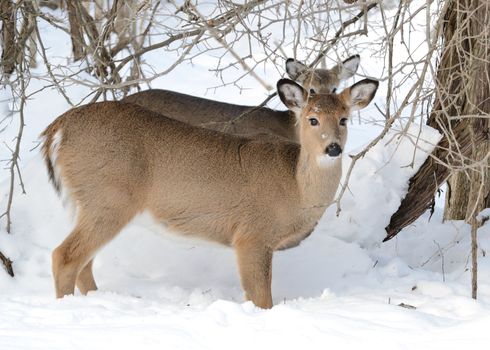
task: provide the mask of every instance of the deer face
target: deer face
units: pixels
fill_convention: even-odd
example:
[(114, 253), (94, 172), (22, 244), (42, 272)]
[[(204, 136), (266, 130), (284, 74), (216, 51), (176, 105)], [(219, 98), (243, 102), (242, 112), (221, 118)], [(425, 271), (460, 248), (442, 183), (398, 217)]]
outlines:
[(286, 71), (290, 78), (296, 81), (304, 87), (310, 94), (315, 93), (319, 94), (334, 93), (337, 91), (340, 82), (353, 76), (357, 71), (360, 61), (360, 55), (354, 55), (330, 69), (311, 69), (302, 63), (292, 58), (287, 59), (286, 64)]
[(319, 166), (327, 166), (333, 161), (340, 158), (347, 139), (347, 123), (350, 113), (363, 108), (368, 105), (376, 93), (378, 82), (374, 80), (366, 79), (359, 82), (344, 90), (339, 94), (310, 94), (298, 84), (288, 79), (281, 79), (277, 84), (278, 93), (282, 101), (290, 110), (294, 112), (298, 120), (301, 147), (310, 155), (315, 158)]

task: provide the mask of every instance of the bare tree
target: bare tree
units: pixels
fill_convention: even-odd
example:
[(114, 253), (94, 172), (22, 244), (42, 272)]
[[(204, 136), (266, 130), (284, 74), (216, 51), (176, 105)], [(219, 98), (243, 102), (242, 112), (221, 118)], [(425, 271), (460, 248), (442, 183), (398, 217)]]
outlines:
[[(431, 156), (411, 179), (409, 189), (397, 212), (392, 215), (390, 223), (387, 227), (387, 239), (394, 237), (400, 230), (414, 221), (428, 209), (433, 206), (435, 193), (453, 172), (459, 174), (449, 186), (466, 181), (467, 185), (450, 189), (448, 201), (451, 207), (459, 204), (461, 208), (450, 208), (451, 215), (471, 221), (478, 212), (488, 205), (489, 189), (489, 125), (490, 99), (490, 3), (486, 0), (475, 1), (455, 0), (449, 2), (448, 10), (445, 14), (444, 35), (444, 45), (436, 81), (436, 99), (428, 124), (442, 132), (443, 137)], [(458, 195), (458, 200), (450, 197), (455, 191)]]
[[(2, 33), (2, 37), (9, 40), (8, 46), (11, 42), (13, 36), (13, 47), (9, 49), (2, 58), (2, 62), (1, 66), (7, 69), (3, 71), (5, 80), (11, 85), (13, 94), (17, 96), (19, 100), (19, 126), (17, 135), (15, 139), (8, 166), (10, 172), (9, 193), (5, 211), (0, 218), (5, 216), (7, 221), (6, 228), (7, 233), (11, 233), (11, 215), (14, 192), (14, 187), (17, 179), (24, 194), (25, 190), (19, 164), (21, 143), (24, 129), (24, 109), (26, 101), (26, 87), (29, 80), (24, 73), (29, 67), (30, 63), (35, 62), (35, 58), (29, 56), (26, 52), (33, 52), (28, 49), (28, 41), (33, 34), (36, 25), (33, 13), (34, 10), (32, 1), (17, 2), (16, 6), (5, 6), (8, 12), (5, 17), (2, 13), (2, 19), (8, 18), (8, 23), (3, 22)], [(11, 260), (0, 252), (1, 259), (8, 273), (13, 277), (14, 275)], [(17, 26), (17, 17), (22, 18), (22, 23)]]

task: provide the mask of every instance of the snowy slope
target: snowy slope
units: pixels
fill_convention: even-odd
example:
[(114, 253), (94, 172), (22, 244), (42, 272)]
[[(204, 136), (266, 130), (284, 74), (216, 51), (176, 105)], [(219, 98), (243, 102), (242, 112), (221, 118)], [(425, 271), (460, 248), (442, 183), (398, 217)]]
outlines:
[[(425, 216), (390, 243), (379, 244), (390, 203), (400, 196), (403, 182), (410, 176), (408, 171), (396, 170), (398, 166), (391, 163), (384, 174), (381, 166), (391, 157), (388, 145), (369, 156), (356, 168), (351, 189), (356, 196), (343, 202), (343, 210), (338, 218), (329, 210), (315, 232), (297, 248), (275, 254), (273, 278), (274, 309), (265, 311), (243, 302), (233, 254), (230, 249), (203, 243), (167, 239), (155, 234), (138, 222), (130, 226), (96, 258), (95, 273), (100, 290), (85, 297), (77, 295), (55, 301), (50, 270), (50, 252), (69, 231), (70, 221), (47, 181), (40, 157), (36, 156), (24, 169), (28, 194), (18, 199), (14, 219), (16, 225), (13, 235), (0, 234), (0, 245), (15, 262), (16, 279), (0, 273), (0, 348), (5, 349), (76, 349), (118, 347), (123, 349), (132, 347), (186, 349), (215, 349), (278, 346), (289, 348), (300, 346), (322, 350), (326, 345), (347, 348), (362, 346), (388, 348), (421, 348), (431, 344), (430, 349), (458, 348), (468, 343), (482, 344), (489, 339), (484, 330), (490, 322), (490, 265), (487, 258), (480, 257), (480, 300), (470, 299), (467, 263), (469, 248), (469, 228), (462, 223), (440, 224), (440, 212), (429, 223)], [(481, 249), (490, 249), (489, 228), (481, 229)], [(436, 242), (444, 252), (444, 276)], [(400, 302), (414, 306), (415, 310), (399, 307)], [(390, 188), (389, 192), (380, 194), (382, 188)]]
[[(425, 158), (423, 150), (413, 148), (413, 139), (420, 138), (419, 146), (428, 151), (440, 136), (432, 129), (413, 125), (402, 140), (396, 138), (398, 126), (357, 164), (342, 202), (340, 217), (335, 216), (335, 205), (329, 208), (313, 234), (298, 247), (275, 254), (273, 265), (273, 294), (275, 306), (270, 310), (261, 310), (243, 300), (232, 249), (208, 243), (182, 240), (160, 235), (141, 218), (129, 225), (95, 260), (95, 275), (100, 290), (83, 297), (78, 294), (55, 301), (49, 254), (69, 232), (73, 222), (50, 186), (38, 149), (31, 151), (40, 131), (69, 106), (54, 90), (46, 89), (28, 103), (22, 168), (27, 194), (17, 194), (14, 200), (12, 235), (5, 234), (3, 222), (0, 231), (0, 249), (15, 261), (15, 280), (0, 270), (0, 349), (135, 349), (244, 349), (257, 348), (352, 349), (361, 347), (371, 349), (458, 349), (470, 346), (486, 348), (490, 340), (490, 261), (486, 253), (490, 248), (490, 225), (480, 229), (480, 280), (478, 302), (470, 299), (469, 242), (469, 227), (461, 222), (441, 223), (441, 208), (437, 208), (431, 220), (425, 215), (391, 241), (381, 244), (388, 217), (398, 206), (410, 177)], [(211, 85), (206, 59), (197, 64), (182, 67), (154, 82), (152, 86), (167, 88), (203, 96)], [(348, 153), (355, 154), (379, 132), (379, 126), (357, 122), (355, 117), (349, 127)], [(238, 103), (249, 104), (260, 103), (266, 92), (257, 88), (241, 92), (231, 89), (222, 89), (207, 97)], [(65, 36), (53, 33), (49, 38), (50, 53), (54, 61), (65, 55), (69, 44)], [(378, 58), (362, 54), (362, 73), (377, 76)], [(75, 101), (88, 94), (88, 89), (76, 86), (68, 90)], [(380, 118), (372, 106), (361, 113), (363, 120)], [(6, 196), (7, 173), (3, 173), (0, 187), (2, 198)], [(277, 69), (271, 68), (266, 75), (271, 82), (279, 77)], [(2, 136), (8, 141), (16, 132), (14, 123)], [(44, 82), (33, 79), (30, 87), (33, 91), (42, 87)], [(384, 100), (382, 84), (375, 101), (382, 106)], [(0, 112), (7, 114), (10, 106), (1, 101)], [(344, 170), (348, 169), (350, 158), (344, 157)], [(8, 98), (8, 91), (2, 91), (0, 101)], [(162, 64), (172, 63), (172, 58), (164, 57)], [(415, 158), (415, 167), (406, 167)], [(276, 100), (271, 106), (282, 108)], [(400, 307), (402, 303), (416, 308)]]

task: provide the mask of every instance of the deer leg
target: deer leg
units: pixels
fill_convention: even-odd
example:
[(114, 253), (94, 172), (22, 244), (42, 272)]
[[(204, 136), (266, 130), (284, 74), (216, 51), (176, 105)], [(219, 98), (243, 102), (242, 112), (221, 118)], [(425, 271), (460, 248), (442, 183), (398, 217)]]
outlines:
[(272, 307), (271, 278), (272, 272), (272, 259), (273, 253), (272, 249), (258, 242), (246, 240), (235, 243), (235, 247), (242, 286), (245, 292), (245, 298), (252, 301), (257, 306), (266, 309)]
[(52, 252), (52, 268), (56, 292), (56, 297), (60, 298), (66, 295), (74, 293), (75, 283), (78, 274), (81, 269), (91, 257), (85, 246), (86, 244), (85, 231), (78, 227), (77, 226), (64, 241)]
[(80, 272), (76, 280), (76, 285), (82, 294), (85, 295), (90, 291), (98, 290), (93, 276), (92, 267), (93, 263), (93, 259), (91, 259)]
[(81, 286), (80, 291), (85, 294), (92, 287), (96, 288), (91, 271), (91, 261), (98, 250), (104, 245), (114, 238), (131, 218), (131, 216), (123, 216), (117, 210), (110, 213), (105, 212), (103, 216), (94, 217), (89, 219), (87, 216), (80, 213), (81, 218), (72, 232), (53, 252), (52, 257), (52, 266), (56, 292), (56, 297), (59, 298), (69, 294), (73, 294), (77, 278), (80, 277)]

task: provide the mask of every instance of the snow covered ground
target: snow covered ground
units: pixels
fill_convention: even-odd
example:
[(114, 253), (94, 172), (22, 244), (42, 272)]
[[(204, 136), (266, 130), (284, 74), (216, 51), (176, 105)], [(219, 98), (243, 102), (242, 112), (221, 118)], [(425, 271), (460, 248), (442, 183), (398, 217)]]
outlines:
[[(50, 254), (69, 232), (72, 225), (70, 218), (50, 185), (38, 150), (30, 151), (40, 131), (68, 107), (56, 91), (48, 89), (39, 93), (28, 105), (22, 168), (27, 194), (14, 197), (13, 234), (7, 235), (1, 222), (0, 249), (13, 260), (16, 274), (14, 280), (0, 270), (0, 349), (230, 349), (270, 348), (337, 349), (459, 349), (464, 347), (487, 348), (490, 340), (490, 260), (486, 253), (490, 248), (490, 225), (479, 230), (479, 300), (470, 298), (469, 227), (462, 222), (442, 223), (442, 209), (438, 205), (430, 222), (428, 213), (387, 243), (381, 243), (389, 216), (398, 206), (410, 177), (426, 156), (420, 149), (415, 152), (415, 168), (406, 167), (412, 160), (414, 150), (409, 136), (399, 140), (393, 137), (395, 130), (358, 162), (343, 200), (341, 214), (336, 218), (334, 206), (329, 208), (314, 233), (298, 247), (275, 254), (273, 265), (273, 293), (275, 306), (270, 310), (260, 310), (249, 302), (244, 302), (232, 250), (208, 243), (161, 237), (139, 219), (129, 225), (95, 260), (95, 275), (99, 289), (85, 297), (77, 294), (56, 301), (52, 282)], [(154, 86), (203, 95), (210, 85), (206, 63), (184, 66), (155, 82)], [(348, 153), (356, 153), (380, 131), (376, 126), (357, 123), (356, 118), (349, 126)], [(244, 91), (241, 95), (233, 89), (220, 89), (217, 94), (205, 97), (246, 104), (262, 102), (264, 90)], [(438, 140), (435, 130), (415, 125), (409, 130), (413, 140), (419, 136), (427, 150)], [(53, 60), (66, 54), (69, 43), (64, 35), (47, 36)], [(362, 55), (363, 73), (376, 76), (375, 59)], [(6, 198), (7, 173), (0, 175), (2, 198)], [(70, 95), (82, 97), (88, 92), (85, 88), (73, 87)], [(362, 112), (363, 119), (376, 118), (375, 107)], [(272, 81), (279, 77), (272, 68), (267, 77)], [(31, 89), (39, 89), (43, 83), (33, 79)], [(7, 113), (9, 105), (1, 101), (0, 111)], [(385, 96), (379, 91), (376, 101), (382, 105)], [(13, 127), (6, 130), (2, 136), (9, 140)], [(345, 156), (344, 169), (349, 166), (349, 157)], [(2, 100), (9, 94), (3, 90)], [(272, 106), (281, 107), (276, 100)]]

